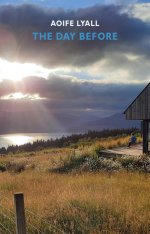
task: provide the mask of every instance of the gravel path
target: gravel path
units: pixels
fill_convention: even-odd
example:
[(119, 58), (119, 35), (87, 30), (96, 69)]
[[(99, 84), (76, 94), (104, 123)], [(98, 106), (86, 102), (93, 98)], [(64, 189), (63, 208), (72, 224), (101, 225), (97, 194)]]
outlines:
[(134, 146), (131, 146), (129, 149), (126, 145), (126, 147), (122, 147), (110, 149), (101, 151), (102, 154), (111, 155), (125, 155), (138, 156), (143, 154), (143, 149), (142, 144), (138, 144)]

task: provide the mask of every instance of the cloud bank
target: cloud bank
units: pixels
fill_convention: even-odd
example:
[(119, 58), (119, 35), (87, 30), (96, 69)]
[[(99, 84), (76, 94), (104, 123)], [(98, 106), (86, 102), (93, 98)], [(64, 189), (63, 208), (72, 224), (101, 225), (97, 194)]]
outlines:
[(123, 110), (126, 106), (138, 93), (142, 89), (143, 85), (133, 85), (125, 84), (127, 85), (115, 84), (109, 84), (95, 83), (88, 81), (80, 81), (76, 79), (70, 78), (64, 78), (57, 76), (52, 76), (48, 79), (36, 77), (27, 77), (20, 81), (16, 82), (5, 80), (1, 83), (0, 90), (1, 98), (9, 94), (21, 92), (23, 94), (35, 95), (38, 94), (38, 96), (45, 99), (37, 102), (41, 102), (49, 109), (65, 109), (67, 108), (70, 113), (77, 109), (81, 111), (81, 112), (89, 110), (95, 111), (100, 110), (98, 111), (104, 110), (108, 113), (113, 111), (114, 113)]
[[(137, 18), (131, 16), (126, 13), (121, 13), (121, 7), (112, 5), (106, 6), (95, 6), (83, 9), (69, 11), (49, 9), (47, 10), (32, 5), (10, 6), (0, 6), (0, 32), (1, 36), (0, 45), (0, 54), (2, 58), (16, 60), (24, 62), (32, 62), (42, 64), (47, 67), (70, 66), (82, 67), (83, 66), (91, 65), (97, 61), (103, 59), (106, 54), (108, 55), (116, 52), (119, 53), (129, 52), (149, 58), (150, 54), (150, 46), (149, 42), (150, 32), (150, 25)], [(36, 42), (33, 39), (32, 32), (34, 31), (45, 32), (50, 30), (50, 22), (54, 19), (75, 19), (95, 19), (99, 21), (102, 27), (98, 28), (92, 28), (93, 31), (117, 31), (119, 35), (119, 41), (110, 43), (95, 41), (88, 41), (80, 42), (82, 41), (64, 42), (66, 41)], [(76, 27), (73, 31), (78, 31), (80, 27)], [(50, 31), (55, 31), (60, 29), (52, 28)], [(82, 31), (86, 30), (89, 31), (86, 27)], [(63, 27), (62, 31), (65, 31)]]

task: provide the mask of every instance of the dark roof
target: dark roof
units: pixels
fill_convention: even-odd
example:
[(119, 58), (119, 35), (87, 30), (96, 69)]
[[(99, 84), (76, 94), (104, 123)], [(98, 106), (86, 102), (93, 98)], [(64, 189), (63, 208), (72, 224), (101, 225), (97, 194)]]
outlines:
[(147, 88), (150, 84), (149, 82), (148, 84), (140, 93), (133, 101), (126, 109), (123, 113), (124, 114), (126, 114), (126, 112), (132, 105), (141, 95)]

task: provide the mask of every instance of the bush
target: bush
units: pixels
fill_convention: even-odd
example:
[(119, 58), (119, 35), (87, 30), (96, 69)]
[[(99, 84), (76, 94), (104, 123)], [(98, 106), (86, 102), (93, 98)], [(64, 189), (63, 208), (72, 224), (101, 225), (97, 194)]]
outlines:
[(0, 170), (1, 172), (5, 172), (6, 170), (6, 164), (2, 163), (0, 163)]
[(146, 156), (148, 157), (144, 156), (146, 157), (141, 156), (143, 157), (139, 157), (139, 158), (135, 160), (134, 165), (135, 168), (138, 169), (139, 169), (148, 173), (150, 173), (150, 157)]
[(119, 160), (122, 166), (122, 167), (127, 168), (131, 166), (132, 164), (133, 166), (133, 164), (135, 160), (135, 159), (131, 157), (125, 156), (126, 157), (121, 157)]
[(21, 162), (22, 163), (10, 162), (6, 165), (7, 170), (15, 173), (19, 173), (25, 170), (25, 163)]
[(54, 171), (63, 172), (69, 172), (73, 170), (79, 169), (82, 164), (84, 163), (85, 159), (86, 156), (82, 156), (81, 158), (81, 156), (69, 155), (67, 159), (63, 161), (63, 166), (56, 169), (54, 169)]
[(121, 168), (122, 168), (120, 163), (116, 161), (114, 161), (111, 159), (99, 158), (96, 160), (95, 160), (91, 158), (86, 158), (86, 159), (82, 166), (82, 170), (97, 171), (102, 170), (106, 171), (110, 171), (119, 170)]
[(125, 168), (129, 170), (130, 169), (134, 169), (146, 172), (150, 172), (150, 157), (148, 156), (143, 156), (145, 157), (141, 156), (137, 157), (126, 156), (123, 156), (117, 160), (121, 163), (121, 164), (123, 168)]

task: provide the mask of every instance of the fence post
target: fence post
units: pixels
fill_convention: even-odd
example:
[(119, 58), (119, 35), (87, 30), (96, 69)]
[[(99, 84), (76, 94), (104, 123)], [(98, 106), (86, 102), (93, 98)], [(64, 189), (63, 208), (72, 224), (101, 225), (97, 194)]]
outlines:
[(16, 213), (16, 233), (19, 234), (26, 234), (26, 225), (25, 214), (24, 201), (24, 197), (23, 193), (15, 193), (14, 196), (15, 211)]

